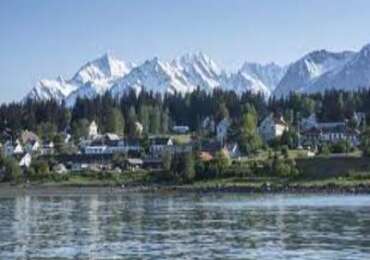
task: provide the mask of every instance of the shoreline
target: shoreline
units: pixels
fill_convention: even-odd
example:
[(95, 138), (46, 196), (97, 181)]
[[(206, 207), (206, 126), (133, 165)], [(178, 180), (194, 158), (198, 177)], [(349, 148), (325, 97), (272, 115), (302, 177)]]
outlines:
[(283, 185), (266, 183), (261, 185), (173, 185), (150, 185), (130, 186), (126, 187), (117, 185), (83, 185), (45, 184), (39, 184), (17, 185), (8, 183), (4, 183), (0, 185), (0, 197), (11, 197), (19, 195), (44, 196), (62, 195), (65, 196), (103, 194), (101, 195), (112, 194), (110, 195), (137, 193), (234, 193), (257, 194), (345, 194), (370, 194), (370, 184), (339, 185), (331, 183), (320, 185), (309, 185), (287, 184)]

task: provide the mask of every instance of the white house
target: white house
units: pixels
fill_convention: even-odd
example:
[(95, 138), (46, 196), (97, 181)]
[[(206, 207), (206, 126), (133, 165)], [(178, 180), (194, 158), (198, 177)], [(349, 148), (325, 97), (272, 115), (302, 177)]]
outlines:
[(16, 140), (16, 143), (13, 150), (13, 154), (16, 155), (20, 155), (24, 153), (24, 149), (20, 142), (18, 141), (20, 140)]
[(153, 137), (149, 139), (150, 147), (149, 149), (151, 154), (155, 156), (160, 156), (164, 153), (163, 152), (167, 150), (168, 148), (169, 147), (174, 145), (173, 140), (169, 137)]
[(135, 131), (139, 137), (140, 136), (141, 136), (144, 130), (144, 126), (139, 122), (137, 122), (139, 121), (135, 122)]
[(32, 156), (28, 153), (26, 153), (21, 159), (19, 162), (19, 166), (22, 167), (29, 168), (31, 164), (32, 160)]
[(216, 130), (216, 136), (218, 141), (222, 143), (220, 144), (224, 144), (227, 138), (227, 136), (228, 130), (231, 124), (230, 120), (228, 118), (224, 118), (224, 119), (220, 121), (217, 125)]
[(107, 137), (106, 140), (95, 141), (88, 145), (83, 148), (85, 154), (116, 154), (123, 153), (136, 152), (140, 152), (141, 150), (140, 140), (138, 139), (127, 139), (111, 140)]
[(84, 148), (84, 153), (87, 154), (108, 154), (110, 153), (108, 147), (109, 146), (103, 145), (89, 145)]
[(215, 125), (216, 125), (214, 120), (210, 117), (206, 117), (202, 122), (201, 125), (202, 129), (206, 131), (210, 131), (212, 133), (216, 132), (215, 131)]
[(258, 131), (261, 136), (265, 142), (267, 142), (279, 137), (282, 136), (283, 132), (289, 129), (288, 125), (285, 121), (282, 116), (274, 115), (275, 114), (271, 114), (263, 120), (258, 128)]
[(88, 133), (89, 138), (94, 139), (97, 135), (98, 137), (98, 127), (95, 121), (92, 121), (89, 126)]
[(189, 132), (190, 130), (189, 126), (182, 125), (179, 125), (175, 126), (172, 128), (173, 132), (180, 134), (185, 134)]

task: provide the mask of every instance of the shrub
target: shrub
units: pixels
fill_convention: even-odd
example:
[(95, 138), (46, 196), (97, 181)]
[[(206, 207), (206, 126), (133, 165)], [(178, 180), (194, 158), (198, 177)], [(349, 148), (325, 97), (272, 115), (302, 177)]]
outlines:
[(4, 170), (4, 181), (11, 181), (20, 182), (22, 178), (22, 171), (18, 163), (14, 158), (6, 157), (7, 158), (2, 158), (2, 163)]

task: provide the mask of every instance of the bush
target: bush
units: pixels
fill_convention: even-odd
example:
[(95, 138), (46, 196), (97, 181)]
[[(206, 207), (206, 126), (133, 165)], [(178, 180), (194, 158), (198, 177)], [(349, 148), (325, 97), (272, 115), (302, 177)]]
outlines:
[(1, 159), (1, 163), (3, 167), (4, 171), (4, 176), (3, 181), (11, 181), (20, 182), (22, 178), (22, 171), (18, 163), (14, 158), (7, 157)]
[(28, 178), (35, 181), (49, 179), (47, 178), (51, 177), (50, 168), (48, 162), (43, 160), (37, 160), (33, 161), (30, 167), (27, 171), (26, 173), (27, 173)]
[(289, 156), (289, 147), (287, 145), (283, 145), (281, 148), (281, 152), (283, 156), (283, 157), (287, 159)]
[(293, 160), (282, 160), (276, 159), (278, 160), (274, 160), (272, 166), (272, 174), (276, 176), (283, 177), (287, 177), (291, 178), (296, 177), (299, 175), (299, 171), (296, 166), (296, 162)]
[(331, 147), (331, 152), (334, 153), (348, 153), (354, 150), (351, 144), (347, 141), (343, 141), (345, 140), (339, 142), (335, 144), (332, 144)]
[(326, 144), (324, 144), (320, 147), (319, 152), (320, 154), (326, 156), (330, 155), (331, 151), (330, 147)]

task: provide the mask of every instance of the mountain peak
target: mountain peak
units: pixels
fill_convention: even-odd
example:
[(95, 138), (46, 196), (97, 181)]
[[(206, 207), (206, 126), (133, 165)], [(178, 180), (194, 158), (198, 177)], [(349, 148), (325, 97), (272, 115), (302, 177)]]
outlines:
[(92, 61), (88, 62), (83, 66), (80, 69), (75, 75), (72, 80), (80, 84), (84, 84), (88, 82), (95, 82), (104, 80), (106, 81), (125, 76), (132, 68), (134, 66), (130, 63), (126, 63), (116, 58), (109, 53), (106, 53), (98, 58)]

